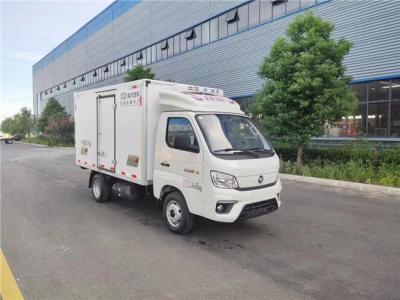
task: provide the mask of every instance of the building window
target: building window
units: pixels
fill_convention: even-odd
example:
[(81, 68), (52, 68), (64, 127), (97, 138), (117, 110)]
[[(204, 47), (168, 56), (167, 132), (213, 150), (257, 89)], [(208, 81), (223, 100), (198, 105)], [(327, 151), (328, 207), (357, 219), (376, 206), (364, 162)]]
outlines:
[(186, 41), (187, 51), (192, 50), (194, 47), (194, 39), (189, 39), (191, 40), (186, 39)]
[(174, 48), (174, 55), (175, 55), (179, 54), (180, 48), (180, 42), (179, 35), (175, 35), (173, 38)]
[(168, 51), (168, 57), (172, 57), (174, 52), (174, 47), (173, 38), (170, 38), (168, 41), (168, 46), (169, 44)]
[(157, 60), (157, 45), (152, 45), (152, 63), (156, 62)]
[(161, 50), (162, 52), (161, 47), (161, 43), (158, 43), (156, 46), (157, 50), (156, 48), (157, 56), (157, 61), (160, 61), (162, 59), (162, 55)]
[(187, 50), (190, 50), (194, 48), (194, 42), (196, 38), (197, 37), (196, 32), (194, 28), (193, 28), (189, 30), (185, 33), (186, 44)]
[(368, 103), (368, 136), (379, 136), (383, 137), (387, 136), (388, 132), (388, 102), (384, 103)]
[(148, 47), (146, 50), (146, 60), (147, 64), (151, 64), (152, 57), (151, 52), (151, 47)]
[(269, 0), (260, 0), (260, 18), (261, 22), (263, 22), (268, 21), (272, 19), (272, 2)]
[(350, 87), (351, 89), (355, 94), (359, 102), (367, 102), (367, 92), (368, 84), (366, 83), (363, 83), (359, 84), (352, 84)]
[(393, 101), (391, 104), (391, 115), (390, 122), (391, 124), (390, 129), (390, 133), (391, 137), (396, 137), (400, 138), (400, 101)]
[(326, 134), (330, 137), (354, 137), (361, 136), (366, 134), (366, 120), (367, 104), (359, 104), (355, 112), (351, 115), (343, 118), (339, 121), (336, 122), (327, 128)]
[(400, 79), (397, 79), (392, 81), (391, 93), (391, 97), (392, 101), (400, 101)]
[(119, 74), (118, 69), (118, 62), (114, 62), (112, 63), (113, 69), (112, 67), (113, 71), (113, 76), (117, 76)]
[(194, 47), (198, 48), (197, 47), (201, 46), (202, 36), (202, 31), (201, 33), (202, 28), (200, 24), (199, 26), (195, 27), (194, 30), (195, 34), (194, 45)]
[(238, 29), (238, 24), (239, 18), (238, 9), (235, 9), (227, 13), (226, 18), (226, 20), (228, 28), (228, 35), (231, 35), (237, 33)]
[(258, 25), (260, 22), (260, 15), (259, 4), (260, 6), (259, 0), (255, 0), (255, 1), (249, 3), (249, 27), (252, 27)]
[(218, 40), (218, 18), (213, 18), (215, 19), (210, 20), (210, 41), (212, 42)]
[(221, 39), (227, 36), (227, 26), (228, 24), (226, 22), (226, 14), (219, 16), (219, 34), (219, 39)]
[(238, 24), (238, 31), (240, 31), (244, 30), (248, 28), (249, 15), (249, 11), (248, 10), (249, 6), (247, 4), (238, 8), (239, 19)]
[(140, 63), (143, 65), (146, 65), (147, 59), (147, 54), (146, 50), (141, 51), (142, 53), (142, 59)]
[(389, 93), (391, 84), (390, 80), (386, 81), (378, 81), (370, 82), (368, 85), (368, 100), (369, 102), (378, 101), (388, 101), (389, 99)]
[(169, 45), (168, 40), (164, 40), (166, 41), (161, 42), (162, 58), (163, 59), (167, 58), (168, 56), (168, 51)]
[(201, 25), (203, 27), (201, 28), (202, 34), (201, 42), (204, 46), (204, 44), (208, 44), (210, 39), (209, 34), (210, 34), (209, 29), (209, 22), (206, 22)]
[(286, 11), (286, 4), (287, 0), (275, 0), (272, 2), (273, 14), (273, 18), (275, 19), (284, 16)]
[(186, 51), (187, 47), (186, 46), (186, 39), (185, 37), (186, 33), (184, 32), (180, 34), (180, 51), (181, 53)]

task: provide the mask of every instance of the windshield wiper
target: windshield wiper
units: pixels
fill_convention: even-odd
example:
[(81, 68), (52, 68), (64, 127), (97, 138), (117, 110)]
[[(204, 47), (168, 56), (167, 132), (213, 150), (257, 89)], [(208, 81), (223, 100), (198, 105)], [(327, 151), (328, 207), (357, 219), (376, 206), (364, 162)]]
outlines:
[(259, 147), (258, 148), (254, 148), (246, 149), (250, 151), (263, 152), (270, 153), (274, 151), (271, 149), (267, 149)]
[(220, 149), (214, 150), (214, 153), (223, 152), (229, 152), (238, 151), (237, 155), (238, 154), (245, 154), (249, 155), (258, 156), (255, 152), (249, 150), (245, 150), (232, 148), (227, 148), (223, 149)]

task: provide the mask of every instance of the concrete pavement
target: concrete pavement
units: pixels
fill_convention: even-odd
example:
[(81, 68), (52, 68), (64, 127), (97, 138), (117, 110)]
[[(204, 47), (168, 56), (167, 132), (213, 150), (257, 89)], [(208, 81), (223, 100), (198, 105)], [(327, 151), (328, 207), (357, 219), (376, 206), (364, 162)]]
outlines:
[(400, 299), (400, 201), (389, 196), (295, 182), (285, 182), (282, 194), (283, 205), (279, 211), (241, 224), (222, 224), (200, 219), (192, 234), (184, 236), (172, 234), (166, 228), (153, 198), (130, 202), (119, 200), (105, 204), (96, 203), (90, 198), (87, 182), (89, 173), (74, 166), (73, 149), (53, 149), (20, 144), (1, 145), (1, 246), (25, 299)]

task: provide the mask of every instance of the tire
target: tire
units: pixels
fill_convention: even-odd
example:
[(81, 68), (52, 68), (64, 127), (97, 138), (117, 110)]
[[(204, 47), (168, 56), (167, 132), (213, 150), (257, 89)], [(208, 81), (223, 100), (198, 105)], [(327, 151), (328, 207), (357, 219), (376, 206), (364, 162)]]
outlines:
[(91, 185), (91, 192), (92, 196), (96, 202), (98, 202), (102, 203), (107, 202), (110, 200), (111, 192), (111, 187), (110, 183), (106, 180), (102, 174), (97, 174), (93, 177)]
[(172, 192), (166, 196), (163, 206), (163, 216), (167, 226), (173, 232), (178, 234), (182, 234), (187, 233), (191, 231), (194, 225), (194, 217), (189, 211), (185, 200), (181, 193), (177, 192)]

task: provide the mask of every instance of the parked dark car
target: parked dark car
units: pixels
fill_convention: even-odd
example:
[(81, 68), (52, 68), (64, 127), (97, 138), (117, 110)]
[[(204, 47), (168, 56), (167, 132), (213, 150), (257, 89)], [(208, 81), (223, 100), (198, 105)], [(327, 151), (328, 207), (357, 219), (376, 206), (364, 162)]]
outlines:
[(18, 134), (17, 133), (14, 137), (14, 140), (17, 141), (21, 141), (22, 137), (22, 135)]

